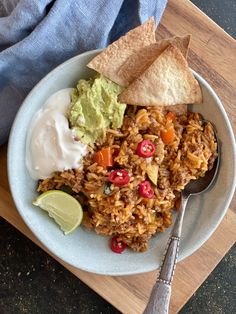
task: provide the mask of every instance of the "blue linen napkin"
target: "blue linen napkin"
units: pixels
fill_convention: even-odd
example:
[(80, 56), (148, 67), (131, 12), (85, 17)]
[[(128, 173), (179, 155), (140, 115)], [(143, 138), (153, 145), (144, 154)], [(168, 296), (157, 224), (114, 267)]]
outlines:
[(158, 24), (166, 5), (167, 0), (71, 0), (0, 0), (0, 145), (6, 141), (16, 113), (23, 100), (35, 84), (51, 70), (64, 61), (84, 51), (107, 46), (111, 42), (117, 39), (129, 30), (144, 22), (151, 16), (155, 17), (156, 24)]

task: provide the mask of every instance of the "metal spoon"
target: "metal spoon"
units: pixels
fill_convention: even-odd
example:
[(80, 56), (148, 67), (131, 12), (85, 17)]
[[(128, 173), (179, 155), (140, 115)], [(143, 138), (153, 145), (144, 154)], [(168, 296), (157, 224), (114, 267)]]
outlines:
[(219, 142), (215, 129), (215, 134), (217, 145), (218, 155), (211, 170), (206, 172), (205, 176), (197, 180), (193, 180), (188, 183), (184, 189), (181, 194), (181, 204), (170, 236), (168, 241), (165, 255), (161, 266), (159, 275), (157, 280), (153, 288), (146, 308), (143, 314), (164, 314), (168, 313), (170, 299), (171, 293), (171, 285), (173, 277), (178, 255), (180, 239), (182, 228), (183, 219), (186, 207), (188, 200), (191, 195), (198, 195), (208, 190), (214, 181), (218, 171), (220, 160), (220, 151)]

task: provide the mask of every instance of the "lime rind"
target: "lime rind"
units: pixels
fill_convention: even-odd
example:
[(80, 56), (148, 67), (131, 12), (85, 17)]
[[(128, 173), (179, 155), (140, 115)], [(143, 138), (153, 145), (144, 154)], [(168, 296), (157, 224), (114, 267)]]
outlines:
[(81, 206), (79, 202), (72, 196), (62, 191), (55, 190), (51, 190), (41, 194), (33, 203), (33, 205), (37, 206), (46, 211), (50, 217), (54, 219), (57, 224), (58, 224), (65, 235), (72, 233), (81, 223), (83, 218), (83, 211)]

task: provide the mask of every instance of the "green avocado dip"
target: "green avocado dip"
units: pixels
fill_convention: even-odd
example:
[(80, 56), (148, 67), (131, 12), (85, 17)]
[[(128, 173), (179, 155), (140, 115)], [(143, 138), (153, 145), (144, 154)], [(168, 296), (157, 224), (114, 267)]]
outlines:
[(94, 78), (87, 80), (82, 79), (78, 81), (77, 87), (73, 90), (72, 95), (71, 107), (69, 115), (70, 126), (74, 131), (76, 137), (82, 142), (92, 146), (96, 142), (100, 142), (104, 137), (106, 133), (106, 129), (112, 128), (113, 130), (121, 127), (123, 123), (123, 119), (126, 105), (122, 104), (117, 101), (117, 97), (123, 88), (101, 75), (99, 75)]

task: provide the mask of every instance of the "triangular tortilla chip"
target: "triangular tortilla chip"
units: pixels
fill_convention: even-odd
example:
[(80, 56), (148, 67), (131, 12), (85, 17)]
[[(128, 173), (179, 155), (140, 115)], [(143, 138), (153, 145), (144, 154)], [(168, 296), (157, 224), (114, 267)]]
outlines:
[(124, 36), (123, 36), (109, 46), (93, 59), (91, 60), (87, 66), (102, 74), (114, 82), (122, 86), (123, 82), (118, 74), (118, 72), (123, 63), (127, 60), (127, 58), (141, 48), (145, 46), (155, 42), (155, 24), (154, 17), (151, 17), (148, 21), (132, 30), (131, 30)]
[(120, 68), (118, 72), (118, 76), (120, 77), (120, 82), (122, 82), (122, 86), (126, 87), (129, 85), (147, 69), (164, 50), (171, 44), (179, 49), (184, 56), (187, 57), (188, 48), (190, 40), (191, 35), (187, 35), (179, 38), (178, 36), (175, 37), (164, 39), (150, 45), (143, 47), (129, 57), (125, 62)]
[(202, 101), (202, 95), (200, 87), (189, 68), (186, 60), (183, 56), (179, 49), (171, 45), (169, 45), (159, 57), (152, 63), (150, 67), (127, 88), (119, 95), (119, 101), (123, 103), (146, 106), (164, 106), (180, 104), (187, 104), (198, 103)]

